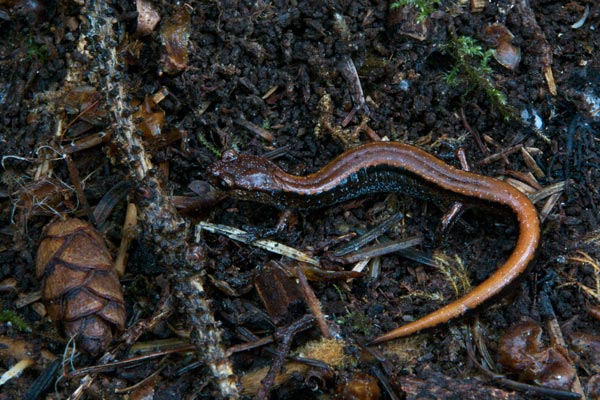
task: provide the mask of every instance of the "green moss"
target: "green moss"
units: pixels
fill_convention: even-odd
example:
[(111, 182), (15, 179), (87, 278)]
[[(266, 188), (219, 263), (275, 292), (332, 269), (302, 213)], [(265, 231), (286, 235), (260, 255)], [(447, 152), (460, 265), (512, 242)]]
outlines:
[(498, 111), (504, 120), (509, 120), (514, 119), (516, 114), (514, 109), (508, 102), (505, 95), (495, 86), (490, 76), (492, 69), (488, 64), (494, 53), (493, 49), (484, 51), (474, 38), (467, 36), (459, 36), (453, 38), (443, 46), (443, 51), (451, 56), (457, 62), (446, 76), (447, 82), (451, 85), (456, 86), (463, 83), (467, 88), (462, 97), (463, 99), (476, 89), (480, 89), (484, 91), (495, 109)]
[(271, 129), (271, 125), (269, 120), (268, 119), (264, 119), (262, 124), (262, 128), (268, 131)]
[(23, 318), (13, 311), (9, 310), (0, 310), (0, 322), (5, 323), (10, 323), (18, 329), (23, 332), (31, 332), (31, 328), (29, 326), (24, 320)]
[(221, 157), (221, 153), (213, 144), (208, 141), (204, 135), (200, 132), (198, 132), (196, 136), (199, 142), (219, 158)]
[(417, 10), (418, 15), (417, 18), (417, 22), (420, 23), (429, 17), (433, 11), (435, 11), (436, 7), (440, 5), (441, 0), (399, 0), (393, 2), (390, 6), (390, 8), (397, 8), (407, 6), (411, 7)]
[(350, 326), (353, 332), (356, 332), (366, 336), (370, 334), (372, 323), (371, 319), (364, 313), (360, 312), (352, 312), (348, 311), (343, 317), (338, 318), (337, 322), (340, 324)]
[(34, 59), (38, 60), (42, 63), (46, 62), (48, 50), (45, 44), (40, 44), (36, 43), (31, 35), (27, 38), (27, 47), (26, 51), (27, 59)]

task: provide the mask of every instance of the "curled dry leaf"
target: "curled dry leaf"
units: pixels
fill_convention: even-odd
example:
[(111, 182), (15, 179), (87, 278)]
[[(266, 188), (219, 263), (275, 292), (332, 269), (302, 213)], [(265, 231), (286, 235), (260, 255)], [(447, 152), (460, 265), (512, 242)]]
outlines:
[(591, 334), (582, 332), (573, 332), (568, 335), (569, 338), (570, 350), (580, 358), (584, 363), (584, 369), (592, 372), (598, 374), (600, 373), (600, 335)]
[(496, 49), (493, 56), (499, 64), (512, 71), (514, 71), (519, 65), (521, 58), (521, 51), (519, 47), (512, 45), (512, 41), (514, 36), (504, 25), (496, 23), (486, 27), (485, 32), (485, 38), (488, 43)]
[(100, 105), (102, 101), (102, 94), (94, 88), (89, 86), (81, 86), (72, 89), (66, 93), (63, 99), (63, 103), (66, 110), (69, 114), (75, 115), (79, 115), (80, 118), (94, 125), (101, 125), (103, 120), (107, 116), (107, 112)]
[(134, 121), (141, 132), (144, 138), (156, 137), (160, 135), (161, 133), (165, 117), (165, 113), (153, 99), (152, 96), (147, 95), (139, 106), (139, 108), (133, 115)]
[(575, 378), (575, 370), (568, 359), (563, 353), (562, 349), (557, 346), (542, 347), (541, 337), (542, 331), (541, 327), (534, 321), (525, 321), (516, 324), (509, 328), (500, 340), (500, 363), (506, 368), (518, 373), (522, 379), (534, 382), (539, 385), (556, 389), (569, 390)]
[(280, 326), (290, 322), (303, 308), (303, 302), (302, 295), (294, 278), (285, 272), (285, 267), (274, 261), (269, 261), (265, 266), (255, 272), (253, 281), (258, 294), (274, 324)]
[(381, 397), (381, 391), (379, 387), (378, 380), (374, 377), (370, 375), (362, 373), (355, 373), (350, 379), (342, 383), (337, 386), (335, 399), (356, 400), (379, 400)]
[(182, 6), (172, 15), (165, 21), (161, 28), (160, 33), (161, 41), (165, 48), (166, 52), (161, 58), (162, 71), (168, 74), (175, 74), (186, 69), (188, 62), (188, 45), (191, 27), (191, 18), (190, 13), (186, 7)]
[(38, 278), (42, 279), (42, 296), (50, 316), (60, 333), (68, 337), (76, 336), (76, 342), (80, 348), (94, 356), (105, 350), (116, 332), (122, 330), (125, 324), (125, 310), (122, 289), (113, 267), (111, 257), (100, 235), (88, 222), (74, 218), (53, 222), (44, 229), (36, 260), (36, 271)]

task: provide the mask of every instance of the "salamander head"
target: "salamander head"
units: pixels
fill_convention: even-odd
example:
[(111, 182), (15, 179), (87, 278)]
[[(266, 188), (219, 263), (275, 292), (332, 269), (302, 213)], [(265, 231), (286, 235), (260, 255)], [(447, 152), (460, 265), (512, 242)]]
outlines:
[(211, 182), (219, 188), (228, 192), (234, 191), (255, 192), (271, 192), (279, 189), (280, 187), (274, 176), (279, 167), (269, 160), (261, 157), (250, 155), (240, 154), (233, 150), (228, 150), (223, 154), (222, 159), (214, 163), (207, 168), (210, 175)]

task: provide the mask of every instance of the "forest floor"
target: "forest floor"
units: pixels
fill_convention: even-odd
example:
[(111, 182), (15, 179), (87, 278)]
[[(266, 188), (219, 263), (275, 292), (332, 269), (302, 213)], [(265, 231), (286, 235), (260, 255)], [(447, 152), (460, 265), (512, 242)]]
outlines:
[[(111, 6), (102, 2), (8, 1), (0, 1), (0, 336), (0, 372), (24, 370), (1, 386), (0, 399), (37, 398), (95, 398), (316, 398), (388, 399), (405, 398), (600, 398), (600, 4), (592, 0), (482, 0), (341, 1), (284, 2), (192, 1), (185, 3), (140, 0)], [(207, 168), (226, 150), (271, 157), (284, 171), (299, 175), (314, 172), (348, 148), (380, 139), (412, 144), (461, 169), (460, 154), (472, 172), (506, 180), (530, 196), (542, 219), (541, 243), (531, 267), (511, 287), (472, 312), (447, 324), (377, 346), (366, 346), (371, 339), (436, 310), (482, 282), (510, 256), (519, 235), (517, 220), (494, 208), (468, 210), (441, 233), (442, 221), (451, 204), (439, 198), (424, 200), (397, 193), (371, 195), (321, 209), (283, 211), (271, 205), (227, 198), (210, 186)], [(99, 358), (74, 349), (61, 330), (65, 325), (98, 312), (91, 304), (60, 303), (66, 314), (53, 324), (43, 285), (72, 285), (51, 260), (35, 261), (45, 226), (53, 220), (75, 217), (92, 222), (112, 256), (125, 255), (126, 269), (120, 276), (126, 313), (124, 334), (110, 321), (114, 336)], [(404, 217), (377, 234), (376, 249), (417, 237), (419, 244), (407, 252), (371, 256), (364, 262), (332, 255), (343, 245), (400, 214)], [(318, 268), (258, 246), (253, 238), (286, 245), (318, 261)], [(72, 270), (93, 268), (82, 246), (72, 245)], [(102, 295), (109, 285), (85, 283), (69, 290), (91, 290), (91, 297)], [(210, 232), (208, 223), (244, 230), (241, 235)], [(65, 291), (54, 302), (66, 301), (73, 292)], [(364, 273), (344, 274), (354, 268)]]

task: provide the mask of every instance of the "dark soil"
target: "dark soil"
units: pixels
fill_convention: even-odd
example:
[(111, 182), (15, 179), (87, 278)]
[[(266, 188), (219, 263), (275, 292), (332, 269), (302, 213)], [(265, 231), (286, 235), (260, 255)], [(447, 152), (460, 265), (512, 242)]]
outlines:
[[(69, 397), (83, 382), (69, 371), (103, 363), (87, 355), (80, 355), (55, 373), (49, 371), (52, 356), (40, 357), (43, 349), (62, 359), (67, 343), (47, 317), (39, 295), (41, 284), (35, 273), (35, 258), (43, 227), (59, 214), (89, 220), (96, 209), (97, 226), (114, 255), (121, 242), (127, 199), (138, 206), (139, 222), (128, 252), (127, 270), (122, 277), (129, 327), (148, 320), (139, 332), (113, 342), (105, 361), (129, 360), (147, 343), (146, 354), (180, 346), (182, 350), (134, 364), (90, 373), (94, 377), (87, 398), (181, 398), (216, 398), (224, 393), (212, 367), (221, 362), (231, 365), (242, 397), (256, 395), (248, 386), (256, 369), (281, 364), (290, 372), (283, 383), (271, 387), (266, 379), (258, 398), (378, 398), (348, 393), (355, 387), (380, 390), (383, 398), (547, 398), (558, 395), (523, 390), (491, 378), (477, 364), (521, 383), (541, 382), (540, 372), (513, 371), (499, 364), (500, 336), (526, 318), (543, 326), (542, 347), (557, 347), (575, 368), (578, 382), (557, 387), (600, 397), (598, 356), (600, 316), (600, 134), (600, 4), (591, 0), (565, 2), (549, 0), (473, 2), (421, 2), (435, 5), (419, 24), (415, 8), (391, 8), (387, 2), (190, 2), (185, 5), (151, 2), (162, 22), (147, 35), (140, 35), (136, 5), (29, 1), (0, 1), (0, 154), (0, 373), (25, 358), (6, 342), (32, 345), (34, 364), (1, 387), (0, 399)], [(194, 244), (193, 225), (203, 220), (243, 229), (258, 237), (275, 240), (320, 258), (326, 270), (352, 269), (330, 256), (336, 248), (402, 211), (406, 218), (379, 239), (380, 243), (421, 236), (418, 254), (430, 261), (433, 254), (455, 266), (464, 263), (471, 286), (479, 284), (509, 256), (519, 233), (514, 219), (501, 210), (469, 210), (447, 231), (440, 235), (441, 220), (450, 205), (442, 199), (422, 200), (399, 194), (371, 196), (323, 209), (295, 212), (284, 219), (276, 207), (222, 197), (207, 189), (205, 168), (228, 148), (259, 156), (277, 149), (276, 163), (295, 175), (311, 173), (348, 148), (378, 137), (415, 145), (458, 167), (457, 150), (464, 150), (471, 170), (482, 175), (513, 178), (534, 193), (562, 182), (554, 199), (544, 195), (535, 203), (544, 219), (539, 254), (526, 276), (486, 306), (444, 326), (368, 350), (363, 344), (403, 323), (429, 313), (468, 289), (449, 282), (461, 269), (433, 267), (391, 253), (370, 263), (365, 276), (349, 280), (320, 279), (309, 283), (335, 337), (343, 342), (339, 363), (328, 358), (296, 371), (283, 357), (320, 340), (322, 332), (315, 324), (299, 327), (297, 321), (310, 312), (294, 279), (266, 267), (275, 260), (290, 272), (297, 264), (270, 252), (205, 231)], [(491, 26), (509, 29), (522, 57), (514, 70), (476, 54), (461, 60), (453, 45), (468, 36), (482, 53), (509, 43), (490, 34)], [(204, 281), (204, 295), (221, 330), (216, 348), (205, 336), (218, 329), (206, 319), (194, 319), (194, 298), (184, 287), (194, 272)], [(276, 342), (215, 359), (210, 352), (272, 336)], [(557, 334), (548, 328), (555, 321), (567, 344), (556, 344)], [(587, 346), (573, 346), (574, 338), (585, 334)], [(167, 94), (156, 103), (141, 103), (158, 93)], [(139, 162), (145, 155), (155, 168), (149, 171)], [(152, 117), (159, 119), (154, 136), (150, 131)], [(128, 137), (127, 121), (134, 124), (133, 135)], [(539, 354), (543, 349), (528, 348), (524, 353)], [(39, 384), (47, 374), (49, 385)], [(134, 387), (118, 394), (115, 389)]]

